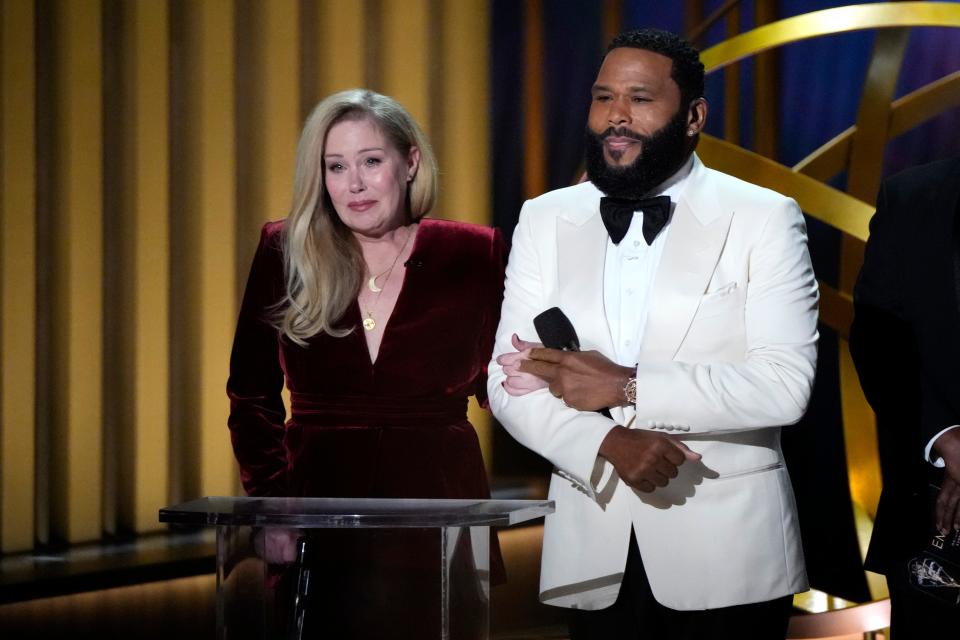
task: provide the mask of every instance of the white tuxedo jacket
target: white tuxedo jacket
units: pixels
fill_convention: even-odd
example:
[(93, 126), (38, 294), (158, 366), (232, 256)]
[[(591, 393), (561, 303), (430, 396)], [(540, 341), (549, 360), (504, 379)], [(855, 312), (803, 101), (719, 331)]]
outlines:
[[(536, 341), (532, 318), (547, 308), (558, 305), (575, 326), (583, 350), (597, 350), (613, 359), (614, 349), (602, 299), (607, 234), (598, 211), (601, 194), (590, 182), (551, 192), (524, 203), (508, 263), (505, 296), (488, 383), (492, 412), (518, 441), (554, 463), (549, 495), (557, 510), (545, 520), (540, 599), (548, 604), (593, 610), (611, 605), (618, 595), (633, 526), (654, 596), (663, 605), (679, 610), (714, 608), (763, 601), (805, 590), (807, 584), (793, 492), (780, 447), (780, 426), (794, 423), (804, 414), (811, 391), (816, 363), (818, 291), (807, 248), (804, 218), (793, 199), (709, 169), (695, 157), (692, 172), (675, 210), (649, 300), (648, 318), (638, 358), (636, 407), (612, 409), (613, 419), (565, 407), (545, 389), (520, 397), (509, 396), (501, 386), (505, 376), (495, 357), (511, 350), (510, 334)], [(698, 463), (685, 462), (668, 486), (647, 494), (633, 491), (596, 452), (615, 423), (674, 435), (703, 457)]]

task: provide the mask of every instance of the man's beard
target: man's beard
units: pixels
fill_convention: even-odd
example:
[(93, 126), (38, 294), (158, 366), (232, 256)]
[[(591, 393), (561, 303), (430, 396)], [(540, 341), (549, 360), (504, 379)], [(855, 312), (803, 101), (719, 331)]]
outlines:
[[(669, 122), (651, 136), (645, 136), (625, 128), (609, 128), (598, 135), (588, 127), (585, 132), (585, 150), (586, 172), (590, 181), (606, 195), (627, 198), (640, 198), (665, 181), (681, 167), (688, 157), (685, 110), (681, 108)], [(640, 140), (641, 151), (632, 164), (622, 167), (609, 165), (604, 157), (603, 139), (609, 136), (622, 136)]]

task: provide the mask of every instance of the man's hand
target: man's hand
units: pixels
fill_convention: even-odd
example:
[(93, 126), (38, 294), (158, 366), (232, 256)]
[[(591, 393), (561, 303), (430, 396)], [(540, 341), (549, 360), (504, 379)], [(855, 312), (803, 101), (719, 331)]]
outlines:
[(677, 476), (679, 466), (686, 461), (696, 461), (701, 459), (701, 455), (692, 451), (683, 443), (668, 436), (639, 429), (628, 429), (617, 425), (608, 433), (599, 450), (599, 455), (607, 459), (615, 468), (620, 478), (633, 488), (642, 492), (652, 492), (657, 487), (665, 487), (669, 480)]
[(960, 530), (960, 494), (960, 485), (949, 475), (945, 474), (941, 488), (938, 494), (935, 507), (936, 515), (936, 525), (941, 533), (948, 533), (951, 529)]
[(629, 378), (636, 373), (633, 369), (616, 364), (597, 351), (574, 352), (543, 348), (532, 348), (528, 359), (520, 362), (519, 371), (532, 374), (548, 383), (550, 392), (556, 397), (562, 399), (567, 406), (584, 411), (627, 405), (623, 389)]
[(540, 348), (543, 344), (521, 340), (517, 334), (513, 334), (511, 340), (512, 346), (517, 350), (512, 353), (505, 353), (497, 357), (497, 362), (502, 368), (507, 377), (502, 386), (511, 396), (520, 396), (525, 395), (533, 391), (548, 387), (547, 382), (529, 373), (520, 372), (520, 362), (529, 358), (532, 348)]
[(943, 534), (952, 529), (960, 529), (960, 429), (953, 429), (943, 434), (934, 442), (933, 449), (938, 456), (943, 458), (946, 467), (940, 491), (936, 501), (936, 523), (938, 528)]

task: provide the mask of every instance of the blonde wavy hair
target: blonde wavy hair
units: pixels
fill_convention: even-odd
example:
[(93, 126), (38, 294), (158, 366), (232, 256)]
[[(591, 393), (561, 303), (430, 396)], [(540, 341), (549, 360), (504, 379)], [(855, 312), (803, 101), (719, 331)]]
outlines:
[(307, 120), (298, 145), (292, 208), (284, 224), (284, 257), (286, 284), (285, 296), (274, 309), (273, 320), (278, 329), (294, 343), (304, 346), (309, 338), (321, 333), (342, 337), (352, 332), (354, 327), (335, 327), (358, 294), (366, 268), (358, 241), (340, 219), (334, 209), (324, 182), (324, 150), (327, 134), (340, 121), (369, 119), (404, 158), (415, 145), (420, 151), (419, 167), (406, 193), (406, 214), (408, 223), (418, 220), (432, 209), (437, 195), (438, 169), (430, 144), (412, 116), (393, 98), (365, 89), (353, 89), (331, 95), (317, 105)]

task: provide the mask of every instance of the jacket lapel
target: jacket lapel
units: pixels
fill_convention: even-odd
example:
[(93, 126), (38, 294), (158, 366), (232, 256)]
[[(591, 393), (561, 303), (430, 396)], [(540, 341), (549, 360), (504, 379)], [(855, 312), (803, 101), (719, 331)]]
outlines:
[(693, 174), (674, 210), (667, 239), (649, 299), (649, 310), (640, 353), (640, 360), (673, 360), (689, 328), (702, 296), (705, 292), (716, 267), (728, 233), (733, 212), (719, 201), (709, 171), (696, 159)]
[(611, 357), (614, 352), (611, 335), (604, 308), (603, 290), (605, 259), (608, 235), (599, 214), (599, 191), (582, 210), (571, 215), (557, 217), (558, 269), (560, 308), (567, 315), (578, 334), (583, 349), (597, 349)]

